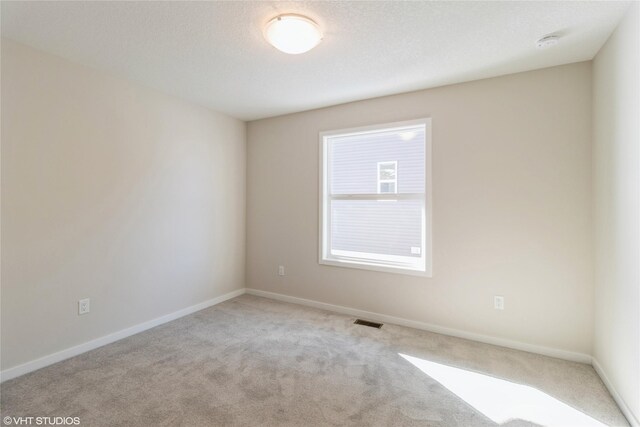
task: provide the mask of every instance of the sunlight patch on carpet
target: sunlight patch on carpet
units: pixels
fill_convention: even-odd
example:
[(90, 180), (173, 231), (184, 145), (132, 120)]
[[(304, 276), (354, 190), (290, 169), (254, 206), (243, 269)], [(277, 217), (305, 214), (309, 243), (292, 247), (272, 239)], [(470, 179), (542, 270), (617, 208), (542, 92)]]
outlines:
[(501, 424), (514, 420), (522, 420), (545, 426), (604, 426), (606, 425), (555, 398), (535, 388), (467, 370), (437, 363), (399, 353), (399, 355), (463, 400), (496, 423)]

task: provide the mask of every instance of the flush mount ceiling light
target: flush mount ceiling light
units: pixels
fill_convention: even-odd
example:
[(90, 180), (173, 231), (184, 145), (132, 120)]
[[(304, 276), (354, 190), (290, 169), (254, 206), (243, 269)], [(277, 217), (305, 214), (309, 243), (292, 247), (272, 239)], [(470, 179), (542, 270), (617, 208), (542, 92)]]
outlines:
[(290, 54), (298, 54), (306, 52), (315, 47), (322, 39), (322, 34), (317, 24), (309, 18), (300, 15), (290, 14), (285, 14), (276, 17), (267, 23), (264, 32), (264, 36), (268, 42), (281, 51)]
[(559, 37), (556, 35), (551, 35), (543, 37), (536, 42), (536, 45), (538, 49), (546, 49), (553, 46), (557, 45), (559, 41)]

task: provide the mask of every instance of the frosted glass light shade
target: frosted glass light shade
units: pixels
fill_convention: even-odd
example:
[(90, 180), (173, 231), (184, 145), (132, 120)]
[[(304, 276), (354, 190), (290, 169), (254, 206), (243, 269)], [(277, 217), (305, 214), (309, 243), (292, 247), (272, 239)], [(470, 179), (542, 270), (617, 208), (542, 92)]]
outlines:
[(265, 28), (264, 35), (268, 42), (281, 51), (290, 54), (298, 54), (306, 52), (318, 45), (322, 38), (321, 31), (315, 22), (303, 16), (290, 14), (288, 15), (281, 15), (271, 20)]

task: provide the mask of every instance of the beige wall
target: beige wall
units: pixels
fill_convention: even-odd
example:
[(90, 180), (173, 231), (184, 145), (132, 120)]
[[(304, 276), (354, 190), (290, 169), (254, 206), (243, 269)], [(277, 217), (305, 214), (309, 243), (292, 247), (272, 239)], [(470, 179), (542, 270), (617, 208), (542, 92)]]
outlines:
[[(591, 63), (581, 63), (353, 103), (248, 123), (247, 287), (285, 294), (517, 341), (587, 354), (591, 353), (593, 297), (591, 199)], [(318, 265), (318, 132), (423, 117), (433, 118), (433, 279)], [(493, 308), (493, 295), (505, 295), (506, 310), (498, 311)], [(286, 277), (277, 276), (278, 264), (286, 265)]]
[[(244, 286), (245, 170), (245, 126), (242, 122), (3, 39), (2, 48), (2, 370), (219, 296)], [(91, 297), (91, 314), (77, 316), (77, 300)]]
[(593, 66), (594, 186), (595, 259), (596, 273), (594, 355), (608, 379), (635, 417), (636, 425), (640, 425), (640, 174), (640, 133), (639, 129), (640, 111), (640, 88), (638, 80), (640, 75), (640, 52), (639, 5), (635, 2), (618, 28), (595, 58)]

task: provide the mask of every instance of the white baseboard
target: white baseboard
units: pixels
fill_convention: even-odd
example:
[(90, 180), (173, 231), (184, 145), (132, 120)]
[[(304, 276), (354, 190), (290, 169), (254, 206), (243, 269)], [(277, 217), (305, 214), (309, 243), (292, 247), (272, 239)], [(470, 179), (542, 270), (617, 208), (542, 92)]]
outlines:
[(245, 293), (245, 289), (243, 288), (206, 301), (151, 320), (104, 336), (78, 345), (5, 370), (0, 372), (0, 383), (50, 365), (86, 352), (152, 328), (215, 305)]
[(640, 427), (640, 420), (632, 413), (630, 409), (626, 403), (619, 394), (607, 376), (601, 365), (595, 357), (592, 357), (592, 365), (602, 380), (606, 387), (609, 391), (613, 398), (632, 427)]
[(590, 364), (592, 357), (587, 354), (535, 345), (492, 336), (484, 335), (412, 320), (336, 305), (270, 292), (255, 289), (247, 288), (246, 293), (276, 300), (308, 306), (379, 322), (384, 323), (389, 323), (456, 337), (485, 343), (544, 355), (572, 361)]

